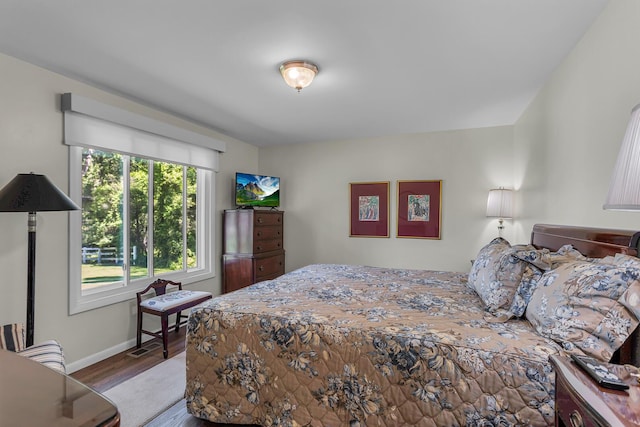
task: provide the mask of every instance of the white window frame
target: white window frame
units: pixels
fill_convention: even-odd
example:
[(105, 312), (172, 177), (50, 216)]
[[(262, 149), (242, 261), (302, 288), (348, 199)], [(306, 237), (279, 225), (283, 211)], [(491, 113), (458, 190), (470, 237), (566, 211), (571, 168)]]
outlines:
[[(103, 104), (71, 94), (64, 94), (62, 98), (62, 108), (65, 113), (65, 144), (69, 145), (70, 185), (69, 196), (81, 207), (82, 189), (82, 150), (87, 147), (155, 160), (192, 166), (198, 168), (197, 243), (198, 268), (163, 274), (163, 278), (181, 282), (185, 285), (215, 277), (215, 231), (214, 223), (215, 201), (215, 173), (218, 167), (218, 153), (225, 151), (225, 144), (217, 140)], [(135, 298), (135, 293), (143, 289), (155, 278), (151, 269), (148, 277), (127, 282), (104, 286), (92, 291), (83, 291), (81, 273), (82, 262), (81, 255), (82, 237), (81, 233), (82, 211), (71, 211), (70, 217), (69, 268), (69, 313), (74, 314)], [(110, 138), (103, 138), (108, 133)]]

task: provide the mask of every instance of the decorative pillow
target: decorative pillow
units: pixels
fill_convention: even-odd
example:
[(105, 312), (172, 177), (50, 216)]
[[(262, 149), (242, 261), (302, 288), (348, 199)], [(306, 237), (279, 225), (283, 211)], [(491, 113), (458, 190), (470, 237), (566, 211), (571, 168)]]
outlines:
[(545, 272), (539, 281), (526, 310), (526, 317), (534, 326), (539, 334), (558, 342), (568, 352), (583, 353), (588, 354), (602, 361), (609, 361), (614, 352), (620, 347), (637, 326), (640, 315), (640, 269), (595, 262), (576, 261), (562, 264), (558, 268)]
[(640, 258), (633, 256), (618, 253), (613, 256), (608, 256), (598, 261), (606, 264), (612, 264), (618, 266), (634, 268), (640, 269)]
[(483, 301), (488, 311), (494, 314), (504, 314), (511, 306), (517, 289), (522, 279), (527, 263), (512, 255), (519, 251), (536, 250), (532, 245), (520, 245), (512, 246), (504, 238), (496, 238), (480, 250), (474, 262), (469, 275), (468, 286), (475, 290)]
[(1, 334), (0, 339), (0, 349), (3, 349), (11, 351), (16, 352), (24, 350), (25, 336), (23, 323), (17, 323), (11, 324), (3, 325), (0, 330)]
[(570, 262), (578, 260), (586, 260), (588, 259), (570, 245), (564, 245), (555, 252), (553, 252), (548, 249), (543, 249), (523, 250), (517, 252), (513, 255), (535, 266), (540, 269), (545, 271), (553, 269), (566, 262)]
[(508, 313), (513, 316), (520, 317), (524, 314), (532, 295), (535, 290), (544, 271), (548, 271), (557, 267), (563, 263), (578, 260), (588, 260), (580, 252), (576, 250), (570, 245), (566, 245), (561, 247), (558, 251), (552, 252), (547, 249), (528, 249), (516, 251), (513, 256), (528, 263), (523, 273), (520, 283), (515, 292), (514, 298)]
[(533, 293), (538, 285), (539, 281), (543, 274), (541, 270), (534, 265), (530, 264), (526, 264), (520, 283), (517, 288), (512, 302), (507, 314), (509, 318), (514, 316), (519, 317), (523, 316)]
[(65, 359), (63, 349), (57, 341), (53, 340), (49, 340), (32, 346), (17, 353), (20, 355), (36, 361), (50, 368), (58, 371), (62, 373), (66, 373)]

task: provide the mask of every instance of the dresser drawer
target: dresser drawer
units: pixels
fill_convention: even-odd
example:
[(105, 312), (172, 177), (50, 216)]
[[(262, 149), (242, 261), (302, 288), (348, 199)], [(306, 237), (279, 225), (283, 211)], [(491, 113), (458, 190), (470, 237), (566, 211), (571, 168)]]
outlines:
[(254, 240), (253, 251), (256, 254), (278, 250), (282, 249), (283, 245), (283, 241), (281, 237), (280, 239), (262, 240)]
[[(556, 391), (555, 398), (557, 427), (604, 427), (628, 425), (608, 421), (601, 413), (606, 407), (600, 406), (598, 401), (592, 397), (597, 396), (603, 389), (597, 387), (593, 381), (572, 362), (567, 358), (561, 358), (553, 356), (552, 361), (556, 369)], [(588, 394), (589, 390), (597, 394)]]
[(282, 226), (256, 226), (254, 229), (254, 240), (265, 240), (278, 239), (282, 239), (283, 231)]
[(254, 228), (253, 245), (253, 253), (262, 253), (283, 249), (283, 233), (282, 226), (257, 226)]
[(273, 226), (282, 224), (282, 216), (281, 212), (272, 211), (255, 211), (253, 216), (254, 220), (254, 226), (267, 226), (271, 225)]
[(256, 258), (254, 261), (255, 264), (254, 269), (256, 281), (257, 282), (264, 280), (271, 279), (284, 274), (284, 260), (284, 254), (274, 256), (261, 258)]
[(562, 379), (556, 383), (557, 391), (556, 402), (558, 419), (562, 422), (565, 427), (584, 427), (607, 426), (610, 424), (594, 422), (594, 414), (588, 412), (583, 404), (571, 393), (571, 389)]

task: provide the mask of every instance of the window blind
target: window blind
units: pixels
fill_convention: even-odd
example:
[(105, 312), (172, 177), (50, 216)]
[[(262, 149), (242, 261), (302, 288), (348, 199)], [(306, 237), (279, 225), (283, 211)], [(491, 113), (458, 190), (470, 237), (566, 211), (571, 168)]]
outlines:
[(225, 148), (224, 142), (120, 109), (69, 93), (63, 95), (62, 104), (64, 115), (64, 143), (68, 145), (114, 151), (129, 155), (197, 167), (217, 172), (219, 152), (223, 152)]

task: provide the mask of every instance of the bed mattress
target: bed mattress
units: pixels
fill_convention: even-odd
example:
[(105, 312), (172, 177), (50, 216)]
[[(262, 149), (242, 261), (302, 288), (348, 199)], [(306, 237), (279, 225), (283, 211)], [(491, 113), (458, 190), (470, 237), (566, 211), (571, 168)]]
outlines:
[(526, 320), (514, 319), (502, 322), (488, 315), (476, 293), (466, 286), (467, 275), (461, 273), (324, 264), (307, 266), (270, 281), (264, 282), (212, 299), (190, 313), (187, 341), (187, 410), (194, 416), (219, 423), (256, 424), (267, 426), (376, 426), (553, 425), (554, 374), (547, 357), (562, 351), (557, 344), (538, 335)]

